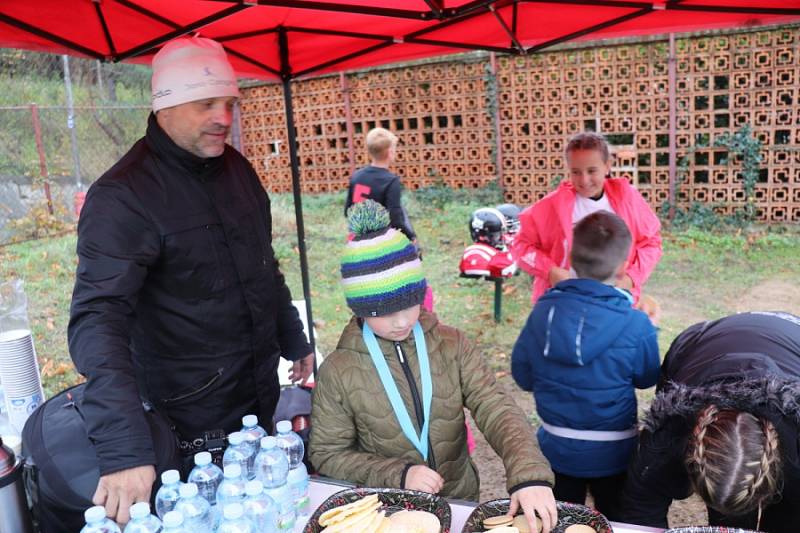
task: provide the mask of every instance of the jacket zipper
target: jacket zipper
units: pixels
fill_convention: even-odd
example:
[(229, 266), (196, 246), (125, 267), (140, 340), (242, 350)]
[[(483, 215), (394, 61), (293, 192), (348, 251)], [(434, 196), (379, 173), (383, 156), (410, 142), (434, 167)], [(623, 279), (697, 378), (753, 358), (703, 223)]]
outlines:
[(198, 394), (206, 390), (214, 384), (222, 375), (224, 371), (224, 368), (219, 368), (213, 376), (204, 384), (198, 388), (186, 393), (182, 394), (178, 396), (166, 399), (161, 400), (161, 404), (166, 404), (184, 400), (188, 398)]
[[(424, 414), (417, 387), (411, 370), (405, 357), (401, 344), (398, 342), (394, 342), (394, 347), (403, 372), (408, 382), (412, 397), (416, 417), (420, 430), (424, 424)], [(429, 468), (436, 471), (436, 462), (432, 445), (428, 437), (428, 457), (427, 461)]]

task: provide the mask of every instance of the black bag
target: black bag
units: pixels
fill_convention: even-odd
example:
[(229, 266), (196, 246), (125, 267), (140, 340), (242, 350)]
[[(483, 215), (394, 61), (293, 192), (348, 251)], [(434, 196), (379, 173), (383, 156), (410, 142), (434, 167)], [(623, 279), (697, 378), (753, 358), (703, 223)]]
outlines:
[[(93, 505), (91, 500), (97, 486), (100, 475), (94, 445), (87, 436), (86, 425), (81, 410), (85, 384), (81, 384), (65, 390), (51, 398), (36, 410), (26, 422), (22, 435), (23, 445), (22, 454), (26, 462), (26, 487), (33, 503), (34, 517), (43, 533), (77, 532), (84, 524), (83, 512)], [(158, 474), (169, 469), (180, 469), (181, 461), (177, 439), (168, 420), (145, 402), (143, 406), (150, 428), (156, 454), (156, 470)], [(151, 505), (160, 482), (158, 478), (151, 494)]]

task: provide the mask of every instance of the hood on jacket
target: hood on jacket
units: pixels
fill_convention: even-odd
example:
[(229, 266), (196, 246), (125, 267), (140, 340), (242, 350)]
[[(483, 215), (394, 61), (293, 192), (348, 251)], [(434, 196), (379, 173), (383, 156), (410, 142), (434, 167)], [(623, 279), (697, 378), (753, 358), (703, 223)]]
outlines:
[(543, 356), (568, 365), (581, 366), (587, 364), (600, 354), (604, 353), (626, 327), (633, 315), (632, 298), (626, 293), (616, 288), (594, 280), (586, 279), (571, 279), (559, 283), (539, 300), (534, 308), (531, 322), (535, 338), (543, 348)]
[(691, 420), (699, 410), (712, 403), (723, 409), (734, 409), (749, 412), (757, 416), (768, 418), (779, 426), (780, 418), (786, 418), (795, 426), (800, 425), (800, 381), (768, 377), (724, 381), (701, 386), (692, 386), (671, 382), (667, 386), (666, 390), (657, 395), (643, 421), (644, 429), (654, 432), (666, 424), (667, 420), (673, 416)]

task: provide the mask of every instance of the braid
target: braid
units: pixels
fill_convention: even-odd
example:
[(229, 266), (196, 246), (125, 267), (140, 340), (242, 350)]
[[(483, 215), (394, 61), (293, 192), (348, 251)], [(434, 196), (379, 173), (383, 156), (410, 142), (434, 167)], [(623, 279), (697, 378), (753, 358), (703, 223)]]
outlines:
[(776, 484), (777, 480), (776, 465), (780, 463), (779, 439), (778, 434), (773, 424), (769, 421), (764, 419), (759, 420), (765, 438), (763, 451), (760, 458), (759, 467), (757, 474), (753, 476), (753, 481), (752, 486), (748, 492), (752, 495), (756, 495), (761, 487), (772, 484)]
[(701, 411), (698, 415), (697, 423), (694, 428), (691, 440), (690, 449), (692, 450), (690, 462), (696, 469), (696, 478), (704, 483), (706, 491), (712, 499), (715, 492), (715, 485), (711, 482), (712, 476), (707, 475), (708, 465), (706, 456), (705, 441), (706, 434), (709, 426), (715, 423), (717, 419), (719, 411), (715, 405), (711, 404)]
[(770, 421), (756, 417), (750, 413), (731, 410), (720, 410), (716, 405), (709, 405), (699, 412), (688, 444), (686, 461), (688, 473), (696, 491), (709, 506), (727, 515), (741, 515), (763, 505), (780, 492), (781, 459), (778, 433)]

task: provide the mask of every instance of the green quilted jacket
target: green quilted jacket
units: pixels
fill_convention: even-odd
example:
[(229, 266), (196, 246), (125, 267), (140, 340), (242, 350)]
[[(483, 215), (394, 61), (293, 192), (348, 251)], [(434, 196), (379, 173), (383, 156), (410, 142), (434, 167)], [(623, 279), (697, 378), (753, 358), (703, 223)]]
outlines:
[[(432, 450), (428, 461), (444, 479), (443, 496), (477, 501), (479, 497), (478, 473), (467, 452), (464, 406), (470, 410), (478, 426), (505, 465), (508, 491), (530, 485), (552, 484), (553, 474), (535, 442), (534, 433), (524, 414), (511, 398), (501, 391), (484, 357), (459, 330), (440, 324), (436, 316), (423, 311), (420, 318), (428, 349), (433, 383), (433, 396), (429, 434)], [(352, 482), (362, 486), (401, 488), (405, 472), (410, 465), (427, 464), (422, 456), (404, 436), (364, 343), (358, 322), (354, 317), (343, 331), (336, 350), (326, 358), (320, 369), (313, 397), (312, 424), (309, 454), (314, 467), (323, 475)], [(411, 389), (400, 364), (392, 341), (377, 338), (410, 416), (418, 432)], [(400, 344), (415, 379), (417, 390), (422, 390), (413, 334)]]

